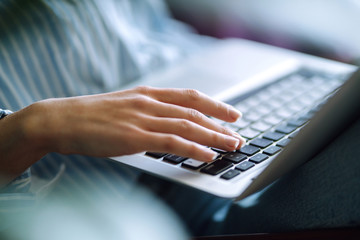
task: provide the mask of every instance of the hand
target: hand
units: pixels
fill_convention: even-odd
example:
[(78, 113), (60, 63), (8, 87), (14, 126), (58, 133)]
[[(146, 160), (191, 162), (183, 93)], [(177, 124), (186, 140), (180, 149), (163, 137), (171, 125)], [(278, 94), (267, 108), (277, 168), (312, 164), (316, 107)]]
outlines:
[(244, 145), (244, 140), (236, 133), (216, 123), (205, 115), (209, 115), (229, 122), (236, 121), (241, 115), (237, 110), (226, 104), (212, 99), (198, 91), (186, 89), (163, 89), (147, 87), (139, 87), (134, 89), (110, 93), (96, 95), (56, 99), (50, 99), (38, 102), (3, 119), (0, 125), (4, 136), (11, 136), (11, 141), (6, 138), (6, 145), (2, 145), (7, 153), (3, 154), (0, 166), (3, 172), (11, 168), (12, 175), (19, 174), (36, 161), (49, 152), (56, 152), (64, 154), (79, 154), (100, 157), (106, 157), (124, 155), (147, 151), (167, 152), (204, 161), (212, 161), (217, 154), (205, 146), (209, 146), (232, 151)]
[(131, 90), (88, 96), (48, 100), (40, 103), (46, 108), (48, 122), (44, 124), (50, 128), (43, 129), (43, 136), (49, 135), (48, 130), (51, 129), (50, 137), (46, 142), (51, 143), (50, 150), (66, 154), (80, 154), (105, 157), (131, 154), (144, 151), (150, 151), (167, 152), (204, 161), (211, 161), (216, 154), (204, 146), (210, 146), (231, 151), (241, 146), (245, 142), (238, 134), (216, 123), (203, 114), (210, 115), (226, 121), (235, 121), (242, 115), (230, 106), (212, 99), (194, 90), (182, 89), (164, 89), (145, 87), (139, 87)]

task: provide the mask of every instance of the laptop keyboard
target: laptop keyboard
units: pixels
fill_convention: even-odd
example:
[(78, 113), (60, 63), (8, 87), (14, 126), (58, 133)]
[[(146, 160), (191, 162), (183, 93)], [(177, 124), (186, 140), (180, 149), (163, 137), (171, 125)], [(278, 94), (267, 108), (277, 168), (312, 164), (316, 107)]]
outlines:
[(206, 163), (196, 160), (170, 154), (151, 152), (146, 152), (146, 155), (161, 161), (205, 174), (212, 175), (223, 180), (229, 180), (234, 178), (242, 173), (259, 166), (281, 152), (302, 127), (307, 123), (326, 101), (343, 83), (345, 76), (334, 76), (314, 71), (306, 70), (299, 70), (268, 85), (231, 101), (232, 105), (243, 113), (243, 117), (234, 123), (228, 123), (215, 119), (213, 120), (237, 132), (247, 140), (246, 145), (234, 152), (227, 152), (221, 149), (211, 148), (219, 154), (216, 160), (211, 163)]

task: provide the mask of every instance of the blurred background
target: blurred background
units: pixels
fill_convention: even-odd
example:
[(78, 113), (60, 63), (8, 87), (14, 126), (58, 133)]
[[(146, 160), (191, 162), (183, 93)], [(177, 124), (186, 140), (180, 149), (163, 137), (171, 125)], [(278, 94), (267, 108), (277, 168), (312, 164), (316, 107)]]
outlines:
[(166, 0), (172, 13), (175, 18), (192, 26), (198, 33), (219, 38), (227, 38), (231, 37), (247, 39), (282, 47), (349, 63), (359, 64), (360, 50), (360, 0), (274, 0), (268, 1), (248, 0)]

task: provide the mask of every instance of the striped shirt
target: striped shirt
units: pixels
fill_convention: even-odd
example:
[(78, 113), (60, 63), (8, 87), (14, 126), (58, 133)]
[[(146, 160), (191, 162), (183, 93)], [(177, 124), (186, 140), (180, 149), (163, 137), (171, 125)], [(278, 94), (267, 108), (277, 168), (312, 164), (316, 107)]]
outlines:
[[(38, 100), (56, 97), (66, 97), (112, 91), (136, 80), (141, 76), (172, 63), (198, 49), (197, 36), (191, 34), (186, 27), (170, 19), (166, 6), (159, 0), (46, 0), (0, 0), (0, 108), (16, 111)], [(122, 196), (127, 189), (131, 189), (138, 174), (134, 171), (108, 160), (81, 156), (68, 156), (52, 153), (46, 156), (2, 190), (0, 194), (0, 230), (12, 223), (3, 220), (9, 214), (13, 214), (25, 207), (31, 206), (39, 196), (43, 195), (54, 187), (59, 191), (67, 192), (69, 185), (77, 192), (86, 196), (88, 190), (96, 194), (111, 193), (118, 197)], [(40, 186), (36, 192), (30, 189), (30, 184)]]

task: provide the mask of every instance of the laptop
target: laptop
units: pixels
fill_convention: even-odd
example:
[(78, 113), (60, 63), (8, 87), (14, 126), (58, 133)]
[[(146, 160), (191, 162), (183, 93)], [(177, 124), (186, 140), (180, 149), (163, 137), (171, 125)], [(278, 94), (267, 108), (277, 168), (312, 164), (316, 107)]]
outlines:
[(227, 152), (220, 149), (212, 149), (220, 154), (211, 164), (166, 153), (145, 152), (128, 156), (112, 157), (111, 159), (142, 170), (148, 173), (180, 183), (220, 197), (240, 200), (264, 188), (283, 175), (309, 160), (320, 151), (360, 114), (360, 96), (357, 92), (360, 87), (360, 74), (355, 66), (242, 39), (227, 39), (218, 42), (201, 52), (172, 66), (141, 79), (127, 88), (143, 85), (158, 87), (193, 88), (232, 105), (243, 112), (243, 117), (235, 123), (227, 123), (213, 119), (241, 134), (247, 141), (245, 146), (235, 152)]

